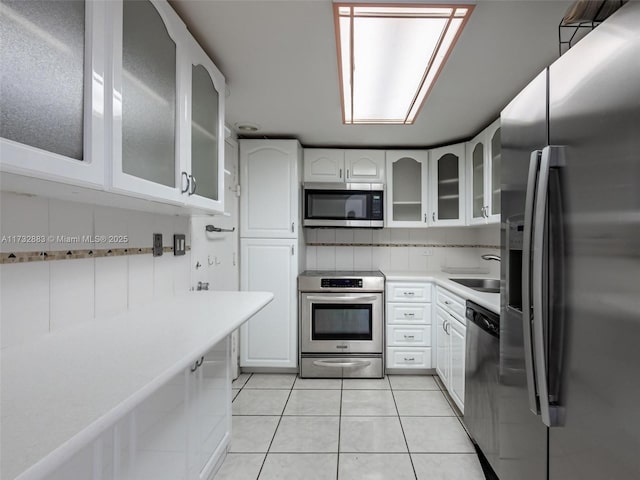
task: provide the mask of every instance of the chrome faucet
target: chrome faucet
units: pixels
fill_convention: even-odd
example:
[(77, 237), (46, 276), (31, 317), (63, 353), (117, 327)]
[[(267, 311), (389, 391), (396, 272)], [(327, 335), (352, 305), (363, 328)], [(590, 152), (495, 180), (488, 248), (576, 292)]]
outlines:
[(501, 261), (501, 257), (497, 255), (489, 254), (483, 254), (485, 255), (481, 255), (481, 258), (488, 261), (493, 260), (500, 262)]

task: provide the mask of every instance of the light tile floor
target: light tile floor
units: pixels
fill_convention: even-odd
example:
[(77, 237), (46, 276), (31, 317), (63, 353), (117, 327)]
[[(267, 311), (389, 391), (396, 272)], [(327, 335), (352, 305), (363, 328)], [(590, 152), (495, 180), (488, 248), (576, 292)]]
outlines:
[(230, 452), (214, 480), (266, 480), (273, 479), (296, 480), (485, 480), (484, 475), (472, 444), (459, 418), (459, 412), (445, 393), (438, 377), (394, 375), (381, 380), (299, 379), (293, 374), (242, 374), (233, 384), (233, 424)]

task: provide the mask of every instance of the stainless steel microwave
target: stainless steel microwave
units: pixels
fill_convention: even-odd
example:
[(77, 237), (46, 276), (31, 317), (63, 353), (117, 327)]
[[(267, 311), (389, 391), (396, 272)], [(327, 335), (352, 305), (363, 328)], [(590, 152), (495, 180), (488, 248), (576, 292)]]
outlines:
[(358, 183), (305, 183), (303, 187), (304, 195), (303, 201), (304, 207), (303, 225), (307, 227), (345, 227), (378, 228), (384, 227), (384, 184)]

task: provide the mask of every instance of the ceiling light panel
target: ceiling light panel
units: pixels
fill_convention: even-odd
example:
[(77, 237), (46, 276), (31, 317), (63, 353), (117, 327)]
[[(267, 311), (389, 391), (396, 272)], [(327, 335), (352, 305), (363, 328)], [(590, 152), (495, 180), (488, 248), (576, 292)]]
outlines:
[(334, 5), (343, 115), (343, 123), (348, 124), (412, 124), (466, 22), (474, 6), (413, 5), (369, 5), (340, 3)]

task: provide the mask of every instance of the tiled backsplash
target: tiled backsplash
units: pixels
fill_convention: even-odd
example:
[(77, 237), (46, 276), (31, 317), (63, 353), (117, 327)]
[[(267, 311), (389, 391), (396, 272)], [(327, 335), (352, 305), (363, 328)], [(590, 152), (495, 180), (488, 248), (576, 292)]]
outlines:
[[(3, 264), (0, 268), (0, 298), (1, 348), (25, 342), (52, 331), (95, 318), (107, 318), (127, 309), (188, 290), (190, 286), (190, 251), (183, 256), (173, 256), (170, 252), (158, 257), (147, 254)], [(2, 192), (0, 196), (1, 252), (59, 251), (114, 248), (138, 249), (151, 247), (152, 233), (162, 233), (165, 250), (173, 245), (173, 233), (185, 233), (189, 244), (189, 218), (170, 215), (163, 215), (33, 197)], [(126, 236), (126, 242), (100, 244), (78, 241), (71, 237), (94, 238), (101, 236)]]
[(493, 275), (499, 275), (499, 263), (483, 261), (480, 256), (486, 253), (499, 254), (500, 235), (499, 224), (480, 227), (458, 228), (399, 229), (305, 229), (305, 239), (307, 246), (307, 259), (306, 268), (310, 270), (367, 270), (374, 269), (404, 271), (439, 271), (444, 267), (454, 267), (483, 268)]

